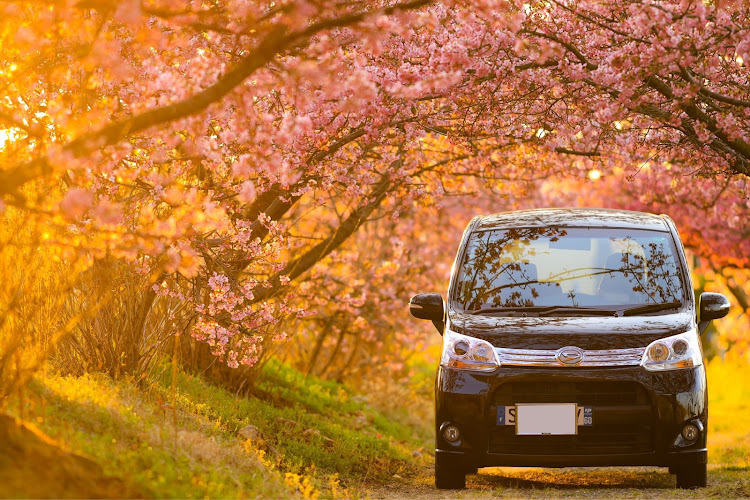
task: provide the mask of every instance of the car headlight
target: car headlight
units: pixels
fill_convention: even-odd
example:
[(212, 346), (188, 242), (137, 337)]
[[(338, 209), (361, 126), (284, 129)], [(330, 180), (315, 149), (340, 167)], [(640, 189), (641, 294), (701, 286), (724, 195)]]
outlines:
[(491, 371), (495, 369), (499, 366), (494, 347), (489, 342), (472, 337), (466, 336), (446, 329), (443, 336), (443, 348), (441, 360), (441, 365), (461, 369), (483, 371)]
[(693, 367), (702, 365), (702, 355), (701, 348), (696, 330), (693, 330), (677, 335), (657, 340), (648, 345), (642, 357), (641, 365), (649, 371), (658, 371), (673, 370)]

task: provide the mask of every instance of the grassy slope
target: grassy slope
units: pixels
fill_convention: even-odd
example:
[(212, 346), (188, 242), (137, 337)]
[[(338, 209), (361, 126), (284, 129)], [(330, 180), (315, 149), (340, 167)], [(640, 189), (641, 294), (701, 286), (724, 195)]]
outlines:
[[(24, 416), (70, 449), (85, 454), (101, 464), (106, 473), (122, 478), (147, 497), (334, 497), (363, 495), (370, 491), (376, 496), (454, 497), (456, 492), (437, 493), (432, 487), (431, 468), (431, 422), (424, 418), (414, 419), (397, 403), (388, 415), (370, 408), (365, 400), (343, 385), (307, 378), (279, 363), (267, 366), (254, 398), (240, 398), (195, 376), (179, 372), (174, 412), (171, 403), (171, 368), (166, 365), (150, 379), (139, 384), (127, 380), (116, 383), (103, 376), (91, 375), (79, 378), (40, 376), (27, 395)], [(716, 362), (709, 365), (710, 417), (710, 488), (686, 496), (749, 496), (750, 488), (750, 368), (741, 363), (723, 364)], [(471, 490), (460, 494), (469, 497), (501, 494), (511, 496), (685, 496), (672, 488), (674, 480), (665, 472), (652, 469), (553, 470), (491, 469), (469, 479)], [(247, 425), (255, 425), (263, 439), (246, 440), (239, 431)], [(415, 458), (411, 455), (416, 449), (424, 453)], [(407, 479), (392, 480), (393, 475)]]
[[(411, 427), (370, 408), (362, 397), (355, 397), (345, 386), (304, 376), (277, 362), (267, 367), (257, 389), (260, 398), (238, 397), (193, 375), (178, 373), (175, 396), (176, 406), (172, 409), (171, 368), (166, 365), (150, 379), (139, 384), (126, 380), (116, 383), (103, 376), (91, 375), (78, 378), (51, 376), (39, 377), (33, 384), (24, 404), (24, 417), (71, 450), (85, 454), (101, 464), (105, 473), (122, 478), (145, 496), (180, 498), (221, 497), (347, 496), (361, 494), (370, 486), (396, 475), (408, 475), (424, 458), (413, 458), (411, 454), (431, 440), (426, 427)], [(261, 432), (250, 440), (240, 429), (252, 424)]]

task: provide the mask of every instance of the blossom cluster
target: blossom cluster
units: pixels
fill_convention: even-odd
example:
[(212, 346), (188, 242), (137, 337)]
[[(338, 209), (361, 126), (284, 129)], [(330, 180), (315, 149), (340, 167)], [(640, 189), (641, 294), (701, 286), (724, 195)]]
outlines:
[[(4, 3), (0, 8), (1, 80), (0, 141), (0, 206), (12, 203), (45, 220), (49, 242), (95, 259), (110, 255), (132, 262), (158, 292), (183, 301), (197, 317), (192, 333), (230, 366), (256, 364), (267, 342), (283, 342), (290, 323), (322, 329), (329, 319), (339, 332), (322, 343), (344, 353), (348, 336), (366, 344), (372, 357), (387, 351), (384, 330), (394, 327), (379, 314), (413, 291), (405, 280), (425, 271), (411, 245), (437, 256), (435, 220), (445, 210), (462, 211), (461, 226), (482, 197), (491, 192), (487, 210), (565, 201), (663, 211), (674, 215), (692, 248), (719, 263), (749, 265), (750, 96), (747, 87), (750, 44), (750, 7), (678, 0), (558, 1), (330, 2), (233, 0), (219, 4), (185, 2), (121, 2), (117, 9), (97, 8), (94, 3)], [(44, 189), (30, 188), (32, 179), (43, 183)]]

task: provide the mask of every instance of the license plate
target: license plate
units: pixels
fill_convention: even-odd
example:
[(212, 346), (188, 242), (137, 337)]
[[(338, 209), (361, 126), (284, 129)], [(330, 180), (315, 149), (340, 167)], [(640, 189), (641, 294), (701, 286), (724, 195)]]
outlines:
[[(500, 406), (496, 407), (497, 411), (496, 421), (497, 425), (516, 425), (517, 409), (516, 405), (511, 406)], [(576, 413), (577, 426), (593, 426), (593, 407), (577, 406)]]
[(516, 404), (516, 435), (568, 435), (577, 434), (576, 404)]

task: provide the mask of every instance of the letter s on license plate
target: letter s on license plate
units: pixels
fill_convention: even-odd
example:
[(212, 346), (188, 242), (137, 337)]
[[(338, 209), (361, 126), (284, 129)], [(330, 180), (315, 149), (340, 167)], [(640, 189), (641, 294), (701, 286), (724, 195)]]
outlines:
[[(516, 405), (512, 406), (497, 406), (497, 425), (511, 425), (515, 426), (516, 422)], [(577, 426), (593, 426), (593, 407), (578, 406), (577, 409)]]

